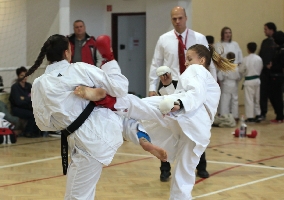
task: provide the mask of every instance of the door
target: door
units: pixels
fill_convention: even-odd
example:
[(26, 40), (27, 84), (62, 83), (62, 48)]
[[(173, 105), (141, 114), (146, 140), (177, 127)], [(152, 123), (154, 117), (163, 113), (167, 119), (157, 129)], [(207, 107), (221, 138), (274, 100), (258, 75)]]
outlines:
[(129, 82), (129, 92), (141, 97), (146, 97), (146, 14), (133, 14), (135, 15), (127, 14), (125, 15), (121, 14), (117, 16), (117, 27), (116, 36), (117, 40), (115, 45), (113, 45), (114, 49), (114, 52), (122, 71), (122, 74), (128, 78)]

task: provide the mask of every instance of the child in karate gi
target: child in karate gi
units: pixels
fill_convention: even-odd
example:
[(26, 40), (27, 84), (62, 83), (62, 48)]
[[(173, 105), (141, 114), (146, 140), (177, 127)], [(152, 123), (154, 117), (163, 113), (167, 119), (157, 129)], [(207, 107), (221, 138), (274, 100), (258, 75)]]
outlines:
[(261, 57), (256, 54), (255, 53), (257, 47), (256, 43), (252, 42), (251, 42), (247, 44), (247, 50), (249, 54), (248, 56), (244, 57), (243, 62), (240, 66), (239, 72), (243, 74), (243, 75), (245, 79), (243, 84), (244, 88), (245, 106), (245, 114), (247, 119), (245, 121), (249, 123), (260, 122), (258, 118), (260, 118), (261, 111), (260, 108), (260, 75), (263, 67), (263, 63)]
[[(91, 101), (80, 98), (73, 93), (76, 86), (82, 84), (91, 87), (101, 87), (105, 89), (108, 94), (117, 97), (122, 97), (126, 95), (128, 91), (128, 81), (126, 77), (122, 75), (119, 65), (113, 58), (109, 38), (105, 36), (99, 36), (96, 41), (98, 50), (104, 58), (108, 60), (100, 69), (91, 65), (82, 62), (70, 63), (71, 59), (71, 51), (68, 39), (64, 36), (56, 34), (52, 36), (45, 42), (35, 63), (27, 72), (26, 76), (31, 75), (41, 64), (45, 56), (49, 62), (44, 74), (37, 78), (33, 83), (31, 96), (34, 116), (38, 127), (43, 131), (54, 131), (63, 130), (75, 121)], [(110, 164), (117, 150), (123, 142), (122, 135), (122, 119), (109, 109), (100, 107), (95, 107), (91, 112), (87, 119), (82, 123), (80, 127), (68, 136), (68, 144), (71, 150), (71, 162), (68, 168), (65, 200), (77, 199), (84, 200), (94, 200), (96, 185), (99, 179), (104, 165)], [(152, 148), (151, 143), (147, 142), (145, 148), (161, 156), (161, 159), (167, 159), (165, 151), (158, 148)]]
[[(241, 77), (239, 73), (237, 66), (236, 69), (233, 71), (226, 72), (222, 71), (218, 71), (217, 76), (220, 83), (221, 91), (220, 105), (219, 106), (220, 115), (226, 115), (230, 113), (232, 113), (232, 114), (236, 121), (238, 121), (239, 117), (238, 108), (238, 82), (240, 81)], [(232, 52), (227, 53), (227, 58), (233, 62), (234, 62), (235, 58), (235, 54)]]

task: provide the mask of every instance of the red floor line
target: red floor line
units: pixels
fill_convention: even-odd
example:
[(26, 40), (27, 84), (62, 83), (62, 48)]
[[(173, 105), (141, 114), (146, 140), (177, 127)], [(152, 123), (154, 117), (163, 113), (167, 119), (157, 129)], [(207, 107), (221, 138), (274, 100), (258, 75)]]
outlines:
[(23, 184), (31, 182), (37, 182), (38, 181), (51, 179), (61, 177), (65, 175), (59, 175), (55, 176), (49, 177), (38, 179), (31, 180), (15, 183), (5, 185), (1, 185), (0, 188), (5, 187), (7, 187), (17, 185)]
[[(17, 185), (33, 182), (37, 182), (38, 181), (51, 179), (61, 177), (65, 175), (58, 175), (56, 176), (48, 177), (39, 179), (35, 179), (21, 182), (15, 183), (4, 185), (0, 185), (0, 188), (12, 186)], [(103, 168), (107, 168), (120, 165), (134, 162), (150, 159), (154, 158), (152, 157), (147, 157), (145, 158), (137, 159), (124, 162), (113, 164), (112, 164), (108, 166), (103, 167)]]
[[(251, 164), (260, 162), (268, 160), (276, 159), (277, 158), (284, 157), (284, 155), (278, 155), (280, 156), (276, 156), (272, 157), (259, 160), (246, 163), (244, 164)], [(222, 173), (222, 172), (230, 170), (234, 168), (240, 167), (243, 165), (237, 165), (227, 168), (224, 169), (213, 173), (209, 175), (211, 176), (209, 177), (211, 177), (218, 174)], [(198, 180), (194, 183), (197, 184), (207, 179), (204, 178), (202, 178)]]
[(206, 148), (212, 148), (222, 146), (233, 144), (237, 144), (250, 145), (258, 146), (262, 146), (267, 147), (265, 146), (270, 147), (284, 147), (283, 145), (273, 145), (259, 144), (252, 144), (244, 143), (234, 142), (230, 142), (232, 143), (227, 143), (216, 145), (209, 146)]

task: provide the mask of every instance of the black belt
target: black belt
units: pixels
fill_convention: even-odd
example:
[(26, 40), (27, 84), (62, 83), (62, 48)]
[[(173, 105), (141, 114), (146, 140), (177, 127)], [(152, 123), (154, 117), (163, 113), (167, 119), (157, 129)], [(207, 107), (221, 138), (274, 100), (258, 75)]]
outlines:
[(78, 129), (85, 121), (91, 113), (93, 110), (95, 106), (95, 103), (91, 101), (83, 111), (74, 122), (65, 129), (63, 130), (61, 130), (61, 152), (62, 160), (63, 174), (66, 175), (68, 166), (68, 144), (67, 137)]

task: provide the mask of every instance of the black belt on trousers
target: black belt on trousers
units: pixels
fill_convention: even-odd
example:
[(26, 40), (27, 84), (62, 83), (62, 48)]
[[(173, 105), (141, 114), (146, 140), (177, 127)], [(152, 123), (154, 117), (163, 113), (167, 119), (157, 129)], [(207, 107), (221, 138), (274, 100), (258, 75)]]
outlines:
[(78, 129), (85, 121), (91, 113), (93, 110), (95, 106), (95, 103), (91, 101), (90, 102), (87, 106), (75, 121), (65, 129), (63, 130), (61, 130), (61, 154), (62, 160), (63, 174), (66, 175), (68, 166), (68, 144), (67, 137)]

